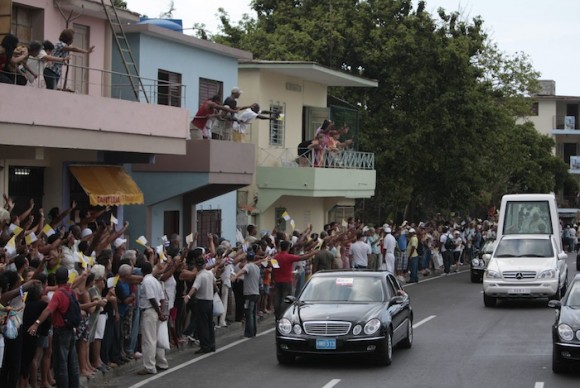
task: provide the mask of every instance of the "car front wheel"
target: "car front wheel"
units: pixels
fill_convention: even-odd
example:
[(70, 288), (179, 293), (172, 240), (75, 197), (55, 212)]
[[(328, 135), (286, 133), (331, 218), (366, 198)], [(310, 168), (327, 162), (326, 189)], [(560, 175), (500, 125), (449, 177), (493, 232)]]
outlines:
[(407, 334), (406, 338), (402, 340), (400, 344), (401, 348), (408, 349), (412, 347), (413, 341), (413, 327), (412, 320), (408, 318), (407, 329)]
[(385, 335), (385, 340), (383, 345), (379, 349), (378, 356), (376, 360), (379, 365), (386, 366), (391, 365), (392, 361), (393, 348), (392, 337), (390, 330), (387, 330), (387, 333)]
[(483, 295), (484, 303), (485, 307), (494, 307), (496, 306), (497, 298), (488, 296), (484, 293)]
[(285, 353), (278, 351), (277, 353), (277, 357), (278, 363), (283, 365), (286, 364), (292, 364), (295, 360), (295, 356), (290, 354)]
[(556, 347), (554, 345), (553, 349), (552, 366), (552, 368), (553, 372), (558, 374), (561, 373), (565, 372), (565, 366), (564, 366), (560, 355)]

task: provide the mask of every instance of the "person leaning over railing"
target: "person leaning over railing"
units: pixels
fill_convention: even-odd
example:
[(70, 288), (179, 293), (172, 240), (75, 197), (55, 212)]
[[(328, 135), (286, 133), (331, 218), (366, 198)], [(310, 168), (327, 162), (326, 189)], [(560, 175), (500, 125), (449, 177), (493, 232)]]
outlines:
[[(59, 42), (57, 42), (52, 53), (52, 57), (64, 59), (69, 58), (69, 54), (73, 52), (85, 54), (91, 54), (94, 50), (95, 46), (91, 46), (87, 49), (78, 48), (72, 45), (74, 38), (74, 29), (64, 29), (59, 36)], [(46, 66), (43, 73), (47, 89), (55, 89), (62, 75), (62, 67), (63, 63), (68, 61), (64, 60), (58, 61), (55, 60)]]

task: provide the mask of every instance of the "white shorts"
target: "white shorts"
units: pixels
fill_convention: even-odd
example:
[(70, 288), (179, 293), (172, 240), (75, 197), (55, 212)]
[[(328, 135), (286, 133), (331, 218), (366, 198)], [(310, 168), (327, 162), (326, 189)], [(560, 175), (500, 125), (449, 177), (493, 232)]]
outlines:
[(104, 335), (106, 323), (107, 321), (107, 314), (99, 314), (98, 320), (97, 320), (95, 336), (95, 340), (102, 340)]

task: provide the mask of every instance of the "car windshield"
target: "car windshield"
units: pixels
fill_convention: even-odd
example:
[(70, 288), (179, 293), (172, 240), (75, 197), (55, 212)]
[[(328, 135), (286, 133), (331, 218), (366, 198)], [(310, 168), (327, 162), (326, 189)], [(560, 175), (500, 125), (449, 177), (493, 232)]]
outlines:
[(565, 305), (567, 306), (580, 307), (580, 282), (576, 281), (577, 282), (574, 282), (568, 294), (567, 301), (566, 299)]
[(506, 204), (503, 234), (553, 234), (551, 220), (550, 208), (548, 201), (510, 201)]
[(384, 302), (384, 297), (383, 285), (380, 278), (376, 278), (351, 276), (343, 277), (313, 277), (306, 286), (299, 298), (301, 302)]
[(551, 257), (554, 255), (552, 245), (550, 239), (502, 239), (498, 244), (495, 254), (495, 258), (531, 257)]

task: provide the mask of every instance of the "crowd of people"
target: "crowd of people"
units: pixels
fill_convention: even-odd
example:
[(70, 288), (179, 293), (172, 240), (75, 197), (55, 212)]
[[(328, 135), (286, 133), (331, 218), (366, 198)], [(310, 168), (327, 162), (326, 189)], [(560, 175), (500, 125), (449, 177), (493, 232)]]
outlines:
[[(215, 332), (235, 321), (243, 322), (245, 336), (251, 338), (257, 335), (257, 322), (262, 316), (273, 313), (278, 319), (284, 311), (284, 298), (290, 294), (298, 295), (311, 274), (322, 270), (341, 269), (388, 270), (398, 275), (401, 281), (418, 281), (417, 271), (441, 271), (448, 273), (475, 254), (484, 239), (493, 238), (493, 226), (485, 222), (468, 221), (462, 225), (445, 225), (435, 222), (371, 227), (353, 219), (339, 223), (328, 223), (320, 233), (313, 232), (311, 226), (288, 233), (276, 230), (259, 234), (255, 225), (249, 225), (235, 243), (211, 234), (207, 235), (208, 247), (195, 247), (196, 236), (188, 236), (185, 247), (179, 235), (163, 236), (165, 243), (157, 248), (145, 245), (129, 250), (124, 235), (128, 222), (118, 227), (106, 208), (79, 211), (74, 202), (67, 210), (52, 209), (46, 217), (42, 209), (35, 209), (34, 201), (22, 214), (15, 214), (13, 201), (5, 195), (5, 205), (0, 210), (1, 235), (0, 242), (0, 387), (74, 387), (81, 376), (90, 377), (141, 357), (142, 368), (138, 374), (153, 374), (170, 367), (165, 356), (165, 350), (189, 343), (199, 346), (197, 354), (216, 351)], [(447, 239), (454, 241), (452, 250), (446, 243)], [(40, 216), (37, 223), (32, 216), (33, 212)]]
[(84, 49), (73, 46), (74, 34), (74, 29), (66, 29), (61, 32), (58, 42), (54, 44), (48, 40), (42, 42), (32, 41), (25, 45), (19, 43), (19, 39), (14, 34), (7, 34), (0, 43), (0, 83), (14, 84), (23, 86), (27, 85), (50, 89), (56, 89), (62, 76), (63, 65), (69, 63), (71, 53), (89, 54), (93, 52), (94, 46)]

